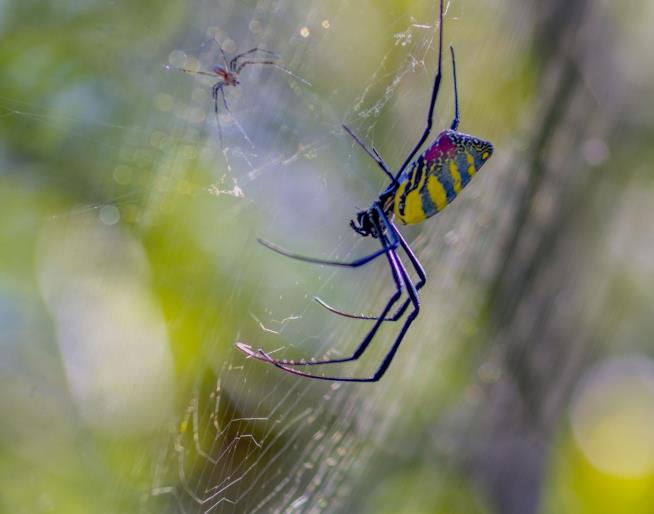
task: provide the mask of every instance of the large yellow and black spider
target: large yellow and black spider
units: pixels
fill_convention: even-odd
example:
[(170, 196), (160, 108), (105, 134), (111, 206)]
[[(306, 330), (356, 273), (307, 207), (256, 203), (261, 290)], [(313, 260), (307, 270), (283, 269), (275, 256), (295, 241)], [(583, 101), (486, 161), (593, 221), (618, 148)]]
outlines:
[[(377, 164), (389, 178), (391, 183), (372, 204), (370, 208), (358, 212), (355, 220), (350, 221), (351, 227), (362, 237), (370, 236), (380, 241), (382, 248), (374, 253), (350, 262), (320, 259), (294, 254), (260, 238), (260, 243), (278, 253), (294, 259), (322, 265), (358, 268), (382, 256), (386, 257), (397, 289), (378, 317), (361, 316), (334, 309), (321, 301), (322, 305), (337, 314), (351, 318), (375, 320), (374, 325), (350, 356), (332, 359), (289, 360), (273, 358), (261, 349), (256, 350), (244, 342), (235, 343), (246, 355), (270, 364), (288, 373), (312, 379), (347, 382), (374, 382), (379, 380), (387, 370), (410, 326), (420, 311), (418, 291), (426, 282), (426, 274), (421, 264), (393, 222), (394, 216), (404, 224), (417, 224), (440, 212), (452, 202), (494, 152), (490, 142), (457, 131), (460, 119), (454, 50), (450, 46), (452, 62), (455, 102), (455, 115), (450, 127), (439, 134), (434, 141), (417, 159), (413, 159), (431, 133), (435, 105), (441, 81), (443, 25), (443, 0), (440, 4), (438, 64), (425, 129), (418, 142), (395, 174), (390, 169), (375, 149), (367, 147), (347, 126), (343, 127)], [(315, 375), (298, 370), (297, 366), (327, 365), (354, 361), (361, 357), (374, 338), (384, 321), (399, 321), (410, 306), (414, 307), (405, 320), (391, 348), (374, 374), (368, 377), (347, 377)], [(397, 252), (400, 247), (404, 251), (419, 278), (414, 284)], [(388, 315), (401, 296), (404, 288), (409, 296), (394, 314)]]

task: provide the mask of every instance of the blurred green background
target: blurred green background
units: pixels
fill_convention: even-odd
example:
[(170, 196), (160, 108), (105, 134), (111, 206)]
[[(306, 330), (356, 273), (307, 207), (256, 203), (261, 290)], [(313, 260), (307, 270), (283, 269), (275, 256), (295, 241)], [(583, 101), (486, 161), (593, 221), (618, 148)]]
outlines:
[[(255, 243), (261, 236), (308, 255), (350, 258), (374, 250), (374, 241), (360, 241), (347, 221), (384, 189), (385, 178), (340, 129), (345, 122), (397, 167), (423, 130), (436, 61), (437, 2), (376, 0), (15, 1), (0, 1), (0, 513), (203, 512), (512, 513), (652, 513), (654, 502), (654, 201), (650, 164), (654, 159), (653, 5), (645, 0), (452, 1), (447, 4), (445, 43), (456, 46), (463, 131), (493, 141), (496, 152), (483, 171), (447, 211), (421, 225), (402, 229), (429, 273), (421, 312), (387, 375), (377, 384), (348, 385), (305, 381), (244, 358), (233, 346), (240, 340), (290, 358), (347, 354), (370, 324), (335, 317), (313, 301), (314, 295), (354, 312), (379, 312), (394, 287), (383, 261), (353, 273), (286, 260)], [(220, 108), (221, 146), (210, 94), (212, 79), (165, 70), (165, 64), (210, 70), (220, 59), (215, 40), (230, 56), (258, 45), (279, 52), (283, 64), (312, 83), (311, 88), (274, 69), (252, 66), (242, 73), (240, 87), (225, 90), (233, 116)], [(399, 328), (388, 325), (361, 363), (338, 368), (337, 374), (360, 376), (373, 371)], [(453, 96), (448, 62), (437, 107), (437, 127), (450, 124)]]

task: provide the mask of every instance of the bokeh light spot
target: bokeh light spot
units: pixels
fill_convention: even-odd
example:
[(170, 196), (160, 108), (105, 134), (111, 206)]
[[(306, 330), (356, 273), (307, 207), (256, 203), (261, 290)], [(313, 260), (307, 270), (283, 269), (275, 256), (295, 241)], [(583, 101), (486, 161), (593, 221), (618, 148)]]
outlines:
[(112, 175), (115, 182), (122, 185), (127, 185), (131, 183), (133, 174), (133, 171), (131, 167), (124, 165), (118, 165), (114, 170)]
[(238, 49), (237, 45), (234, 40), (230, 39), (226, 39), (222, 44), (222, 47), (225, 52), (230, 53), (235, 53)]
[(178, 67), (183, 67), (187, 61), (187, 57), (186, 53), (180, 50), (173, 50), (169, 55), (168, 61), (170, 65)]
[(604, 163), (609, 158), (609, 149), (605, 141), (599, 138), (590, 138), (582, 144), (582, 153), (585, 160), (590, 166), (598, 166)]
[(120, 211), (116, 206), (112, 205), (105, 205), (100, 208), (99, 213), (99, 218), (102, 223), (109, 226), (114, 225), (119, 222), (120, 218)]
[(154, 100), (155, 106), (159, 111), (166, 112), (170, 111), (173, 107), (175, 102), (172, 96), (168, 94), (160, 93), (154, 96)]
[(250, 21), (249, 25), (249, 29), (253, 34), (257, 34), (261, 31), (262, 27), (261, 22), (255, 19), (254, 19)]
[(646, 356), (631, 356), (609, 359), (587, 372), (578, 385), (573, 398), (571, 409), (571, 419), (575, 440), (588, 460), (601, 471), (619, 476), (635, 478), (654, 474), (654, 439), (651, 434), (654, 423), (654, 362)]

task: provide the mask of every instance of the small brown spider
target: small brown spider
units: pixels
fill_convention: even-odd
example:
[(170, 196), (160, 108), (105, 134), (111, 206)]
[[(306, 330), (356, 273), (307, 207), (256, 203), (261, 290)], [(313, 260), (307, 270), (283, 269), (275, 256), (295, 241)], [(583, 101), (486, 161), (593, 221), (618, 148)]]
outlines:
[[(226, 66), (217, 65), (213, 67), (211, 72), (198, 70), (198, 71), (167, 65), (164, 67), (169, 70), (172, 69), (191, 74), (218, 77), (220, 78), (212, 87), (212, 97), (214, 104), (214, 111), (218, 125), (220, 141), (222, 146), (222, 133), (218, 117), (218, 96), (220, 93), (226, 111), (231, 112), (225, 98), (224, 89), (227, 86), (236, 86), (240, 84), (239, 75), (245, 67), (252, 64), (269, 65), (280, 70), (306, 85), (311, 86), (311, 83), (295, 74), (287, 68), (277, 63), (277, 61), (280, 57), (275, 53), (266, 49), (254, 48), (239, 54), (229, 60), (221, 47), (219, 48)], [(256, 57), (256, 54), (264, 54), (271, 57), (267, 60), (254, 60), (263, 58), (263, 56)], [(248, 60), (240, 61), (247, 56), (253, 56)]]

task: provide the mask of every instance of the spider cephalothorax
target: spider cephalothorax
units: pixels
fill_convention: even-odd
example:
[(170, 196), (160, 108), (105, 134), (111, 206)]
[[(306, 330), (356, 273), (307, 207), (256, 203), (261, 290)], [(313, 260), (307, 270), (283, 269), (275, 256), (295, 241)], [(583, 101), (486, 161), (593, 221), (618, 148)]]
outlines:
[(364, 237), (371, 236), (376, 239), (380, 236), (378, 227), (382, 226), (379, 217), (378, 210), (375, 208), (371, 208), (366, 210), (362, 210), (357, 213), (356, 222), (353, 218), (350, 222), (350, 225), (356, 233)]
[[(260, 349), (256, 350), (246, 343), (238, 342), (236, 346), (248, 356), (270, 364), (288, 373), (312, 379), (348, 382), (373, 382), (379, 380), (387, 370), (407, 332), (420, 310), (418, 291), (426, 282), (426, 272), (394, 223), (394, 218), (405, 224), (419, 223), (445, 209), (457, 196), (492, 154), (493, 148), (490, 142), (459, 132), (459, 107), (454, 52), (451, 48), (454, 89), (455, 115), (449, 129), (442, 131), (423, 153), (416, 157), (431, 133), (435, 105), (441, 80), (443, 10), (443, 0), (440, 1), (440, 11), (438, 67), (434, 83), (427, 119), (427, 125), (421, 137), (397, 172), (393, 173), (376, 150), (369, 147), (345, 125), (345, 129), (391, 180), (390, 184), (372, 204), (369, 209), (360, 211), (350, 225), (361, 236), (371, 236), (380, 241), (381, 249), (371, 254), (349, 261), (320, 259), (295, 254), (266, 241), (258, 240), (264, 245), (282, 255), (306, 262), (323, 265), (356, 268), (363, 266), (383, 256), (388, 262), (392, 278), (396, 289), (378, 316), (368, 316), (353, 314), (331, 307), (320, 299), (315, 298), (321, 305), (336, 314), (350, 318), (375, 321), (352, 354), (337, 358), (291, 360), (277, 359)], [(325, 376), (301, 371), (296, 367), (352, 362), (360, 358), (369, 346), (384, 322), (396, 322), (405, 319), (390, 349), (374, 373), (366, 377)], [(401, 249), (419, 280), (413, 281), (399, 253)], [(405, 292), (407, 297), (399, 307), (394, 307)], [(403, 315), (412, 306), (408, 316)]]
[(225, 86), (236, 86), (240, 84), (240, 81), (237, 76), (235, 72), (231, 72), (221, 66), (216, 66), (212, 68), (216, 75), (222, 78)]

